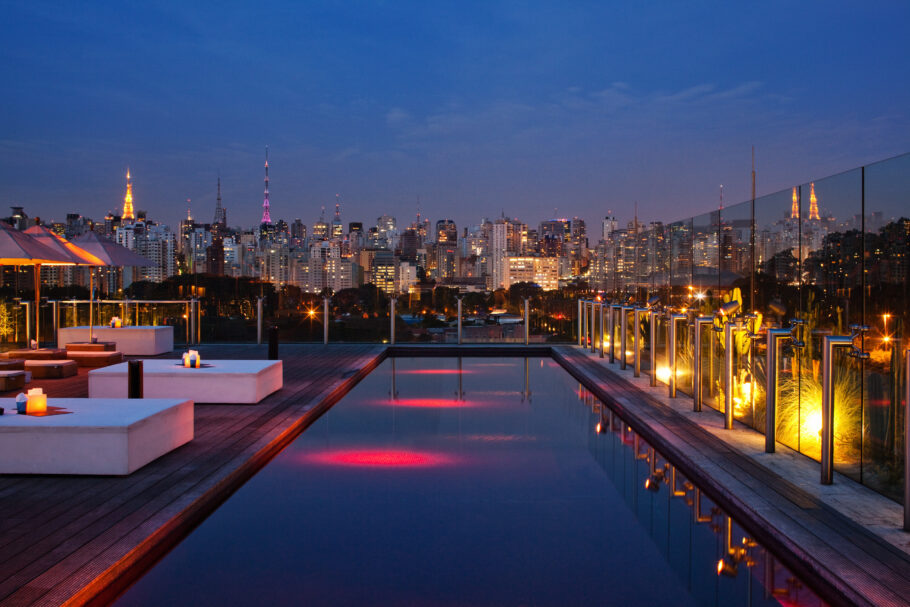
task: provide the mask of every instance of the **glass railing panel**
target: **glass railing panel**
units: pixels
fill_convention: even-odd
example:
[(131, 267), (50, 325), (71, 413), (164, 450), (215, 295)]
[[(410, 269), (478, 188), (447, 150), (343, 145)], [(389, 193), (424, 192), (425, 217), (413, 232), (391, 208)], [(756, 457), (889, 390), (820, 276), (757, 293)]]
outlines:
[(720, 216), (718, 211), (697, 216), (693, 220), (693, 240), (692, 244), (693, 268), (692, 286), (705, 306), (712, 311), (720, 304), (719, 247), (719, 228)]
[(693, 274), (693, 223), (691, 219), (669, 223), (668, 232), (668, 240), (670, 267), (670, 293), (669, 300), (662, 297), (662, 301), (674, 307), (689, 306), (694, 297)]
[[(767, 312), (769, 303), (775, 301), (783, 304), (786, 309), (783, 320), (797, 317), (799, 309), (800, 263), (799, 256), (800, 252), (799, 241), (800, 227), (798, 198), (794, 200), (794, 191), (787, 190), (758, 198), (755, 202), (755, 263), (756, 273), (754, 297), (757, 311)], [(781, 318), (767, 319), (780, 323)]]
[(863, 380), (864, 403), (863, 482), (885, 494), (902, 501), (904, 474), (906, 395), (906, 350), (910, 344), (910, 277), (910, 153), (868, 166), (864, 176), (865, 294), (864, 303), (864, 324), (870, 327), (861, 344), (870, 356), (865, 365)]

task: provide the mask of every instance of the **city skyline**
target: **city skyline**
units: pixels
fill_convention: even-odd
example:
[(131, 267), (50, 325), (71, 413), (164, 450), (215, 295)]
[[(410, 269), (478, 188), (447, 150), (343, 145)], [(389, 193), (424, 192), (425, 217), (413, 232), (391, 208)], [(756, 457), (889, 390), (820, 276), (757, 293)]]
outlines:
[(782, 3), (752, 7), (659, 4), (619, 9), (594, 4), (558, 11), (542, 5), (467, 5), (458, 13), (421, 5), (391, 7), (278, 5), (267, 13), (243, 8), (227, 13), (196, 7), (144, 6), (114, 13), (101, 8), (31, 3), (9, 3), (4, 24), (3, 77), (12, 89), (30, 92), (0, 99), (0, 206), (20, 205), (57, 218), (71, 208), (95, 218), (117, 208), (127, 166), (136, 177), (137, 208), (154, 208), (157, 218), (173, 225), (184, 215), (187, 198), (208, 216), (215, 199), (219, 174), (231, 224), (253, 225), (261, 213), (262, 155), (271, 146), (273, 216), (314, 221), (323, 205), (330, 209), (340, 192), (347, 217), (415, 216), (419, 203), (426, 216), (450, 217), (463, 226), (486, 214), (531, 217), (580, 216), (590, 223), (612, 209), (622, 223), (630, 219), (636, 202), (642, 221), (710, 211), (721, 183), (731, 204), (750, 197), (751, 145), (757, 147), (758, 195), (905, 152), (910, 126), (905, 113), (910, 87), (889, 57), (907, 56), (908, 44), (900, 28), (910, 17), (910, 8), (902, 4), (864, 7)]

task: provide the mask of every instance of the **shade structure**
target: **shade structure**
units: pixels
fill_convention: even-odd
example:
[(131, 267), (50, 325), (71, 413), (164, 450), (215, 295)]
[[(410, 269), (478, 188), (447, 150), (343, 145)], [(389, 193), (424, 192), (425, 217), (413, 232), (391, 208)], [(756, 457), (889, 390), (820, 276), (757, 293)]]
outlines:
[(53, 250), (62, 257), (69, 258), (69, 263), (64, 264), (60, 263), (47, 264), (50, 265), (74, 265), (97, 266), (106, 265), (103, 260), (53, 232), (45, 226), (35, 225), (23, 231), (43, 245)]
[(103, 261), (103, 265), (119, 267), (144, 267), (156, 265), (152, 261), (116, 243), (93, 232), (87, 232), (73, 239), (74, 244)]
[(0, 222), (0, 264), (7, 265), (30, 265), (35, 266), (35, 327), (36, 345), (40, 343), (39, 307), (40, 303), (40, 266), (44, 264), (69, 265), (74, 264), (73, 255), (63, 248), (48, 245), (28, 234), (16, 230), (4, 222)]
[(49, 263), (71, 263), (71, 257), (54, 250), (28, 235), (13, 228), (4, 222), (0, 221), (0, 265), (31, 265)]
[(82, 249), (51, 231), (46, 226), (34, 225), (23, 232), (55, 252), (62, 258), (68, 258), (69, 262), (49, 262), (35, 265), (35, 299), (36, 343), (40, 345), (40, 265), (83, 265), (87, 266), (104, 265), (101, 259)]
[[(136, 267), (144, 267), (156, 265), (152, 261), (116, 243), (93, 232), (87, 232), (73, 239), (73, 244), (102, 261), (101, 265), (119, 267), (129, 266)], [(90, 303), (89, 340), (93, 338), (93, 323), (92, 312), (94, 291), (90, 285)], [(93, 277), (93, 270), (90, 270), (90, 278)]]

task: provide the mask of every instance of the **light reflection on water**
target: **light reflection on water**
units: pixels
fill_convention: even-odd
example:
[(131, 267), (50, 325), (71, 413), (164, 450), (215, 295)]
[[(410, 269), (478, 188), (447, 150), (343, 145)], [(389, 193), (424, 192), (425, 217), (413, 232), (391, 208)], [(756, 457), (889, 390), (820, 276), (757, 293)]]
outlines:
[[(333, 605), (358, 604), (513, 605), (773, 605), (786, 600), (811, 605), (810, 596), (756, 546), (741, 547), (742, 532), (654, 451), (549, 359), (432, 359), (388, 359), (227, 501), (120, 599), (121, 604), (288, 604)], [(722, 556), (728, 559), (720, 575), (716, 569)], [(763, 579), (778, 593), (764, 591)]]

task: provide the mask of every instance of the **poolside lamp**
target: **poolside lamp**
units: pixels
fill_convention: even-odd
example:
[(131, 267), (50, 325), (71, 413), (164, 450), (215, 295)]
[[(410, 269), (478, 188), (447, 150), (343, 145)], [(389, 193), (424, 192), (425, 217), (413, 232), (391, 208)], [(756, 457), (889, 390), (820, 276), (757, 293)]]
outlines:
[(735, 300), (730, 301), (725, 303), (718, 308), (718, 314), (722, 316), (732, 316), (739, 310), (741, 305), (739, 301)]
[(47, 395), (43, 393), (43, 391), (40, 387), (31, 389), (27, 392), (26, 412), (29, 414), (42, 414), (46, 412), (47, 408)]

